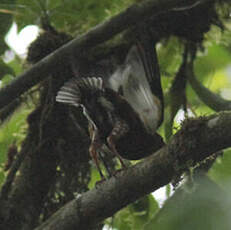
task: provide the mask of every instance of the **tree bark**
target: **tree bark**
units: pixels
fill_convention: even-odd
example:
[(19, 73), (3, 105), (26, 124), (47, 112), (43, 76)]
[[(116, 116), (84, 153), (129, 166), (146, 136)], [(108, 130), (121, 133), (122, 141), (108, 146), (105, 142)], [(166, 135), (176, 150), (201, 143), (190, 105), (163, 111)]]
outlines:
[(231, 122), (231, 112), (223, 112), (218, 114), (185, 121), (181, 129), (174, 135), (169, 144), (158, 151), (151, 156), (126, 170), (119, 173), (115, 176), (77, 198), (71, 201), (59, 210), (45, 222), (35, 230), (62, 230), (87, 229), (92, 226), (108, 217), (112, 216), (116, 212), (141, 197), (169, 183), (176, 176), (178, 176), (190, 167), (194, 166), (208, 157), (213, 153), (220, 150), (231, 146), (231, 134), (230, 130)]

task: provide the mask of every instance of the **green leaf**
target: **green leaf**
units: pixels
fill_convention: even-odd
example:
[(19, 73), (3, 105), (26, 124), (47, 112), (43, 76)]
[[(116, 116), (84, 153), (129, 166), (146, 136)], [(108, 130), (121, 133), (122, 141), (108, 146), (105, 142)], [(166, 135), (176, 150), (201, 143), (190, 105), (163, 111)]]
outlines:
[(230, 186), (231, 178), (231, 150), (230, 148), (226, 150), (225, 149), (223, 156), (217, 158), (217, 159), (213, 166), (209, 171), (209, 176), (220, 185), (225, 189), (227, 189), (227, 186)]
[(34, 1), (28, 0), (17, 0), (16, 5), (15, 11), (15, 15), (14, 19), (18, 27), (18, 29), (19, 31), (25, 27), (25, 26), (33, 24), (37, 24), (40, 23), (40, 20), (42, 16), (44, 13), (42, 10), (40, 3), (43, 5), (44, 0), (38, 1), (40, 0), (32, 0)]
[(88, 185), (89, 190), (90, 189), (94, 188), (97, 181), (101, 181), (99, 180), (101, 179), (99, 173), (97, 169), (93, 167), (91, 167), (91, 179)]
[[(177, 72), (179, 65), (180, 67), (182, 57), (181, 56), (183, 50), (177, 38), (174, 37), (162, 43), (158, 48), (158, 52), (159, 62), (161, 74), (162, 76), (171, 77), (175, 76), (176, 71)], [(164, 84), (163, 87), (165, 90), (165, 82), (161, 82)]]
[(230, 210), (231, 200), (227, 192), (226, 193), (218, 186), (212, 181), (206, 177), (201, 178), (197, 178), (193, 187), (189, 188), (183, 187), (179, 189), (175, 192), (171, 198), (169, 198), (163, 207), (143, 229), (144, 230), (193, 230), (197, 229), (199, 230), (203, 229), (214, 230), (227, 230), (231, 228), (230, 215), (231, 214)]
[(222, 69), (228, 66), (231, 62), (231, 55), (229, 51), (224, 47), (215, 43), (211, 43), (207, 48), (207, 52), (203, 52), (196, 60), (195, 65), (195, 72), (199, 79), (205, 79), (212, 75), (217, 71)]
[(123, 230), (132, 230), (132, 226), (133, 218), (131, 214), (129, 209), (127, 207), (123, 209), (118, 212), (113, 219), (112, 227), (116, 229)]
[(10, 73), (15, 76), (21, 74), (23, 71), (23, 62), (20, 58), (16, 57), (14, 59), (8, 63), (7, 64), (8, 67), (12, 69), (13, 73)]
[(171, 185), (169, 184), (167, 185), (166, 186), (166, 197), (169, 198), (171, 194)]
[[(23, 107), (17, 110), (17, 113), (13, 113), (15, 114), (7, 121), (9, 122), (4, 122), (0, 127), (0, 166), (3, 166), (6, 160), (6, 155), (9, 147), (13, 142), (20, 143), (21, 143), (25, 136), (25, 131), (27, 127), (26, 123), (25, 125), (25, 120), (28, 114), (31, 110), (27, 107)], [(0, 169), (0, 182), (3, 180), (4, 176), (4, 172)]]
[(116, 229), (123, 230), (121, 229), (130, 230), (139, 230), (143, 228), (143, 227), (152, 217), (159, 209), (158, 203), (157, 202), (152, 195), (148, 195), (138, 200), (132, 204), (118, 212), (114, 217), (112, 227)]
[(42, 0), (17, 0), (18, 7), (16, 11), (15, 18), (16, 22), (20, 30), (27, 25), (34, 24), (39, 25), (42, 19), (45, 19), (49, 21), (49, 23), (60, 30), (63, 30), (69, 33), (82, 32), (96, 25), (104, 20), (109, 17), (119, 12), (124, 8), (134, 1), (130, 0), (121, 1), (123, 0), (112, 1), (110, 0), (98, 0), (97, 2), (94, 0), (56, 0), (52, 0), (48, 1)]
[(0, 59), (0, 80), (2, 80), (6, 74), (13, 75), (15, 75), (14, 70), (7, 64), (3, 62), (4, 61)]
[(149, 203), (149, 210), (148, 215), (149, 213), (149, 218), (150, 218), (154, 217), (152, 216), (155, 215), (156, 212), (159, 211), (159, 205), (155, 198), (154, 199), (153, 195), (148, 195)]
[(4, 39), (6, 34), (9, 30), (11, 26), (13, 21), (12, 12), (7, 9), (7, 8), (15, 3), (15, 0), (2, 0), (0, 4), (0, 55), (4, 53), (4, 51), (8, 48), (6, 44)]
[[(86, 0), (77, 0), (73, 1), (69, 0), (70, 1), (66, 1), (60, 2), (60, 5), (57, 4), (54, 8), (50, 9), (50, 13), (49, 17), (50, 17), (52, 23), (57, 27), (71, 32), (76, 31), (80, 32), (81, 31), (85, 31), (91, 27), (96, 25), (104, 20), (109, 16), (113, 15), (121, 10), (121, 9), (126, 7), (132, 1), (126, 0), (128, 1), (122, 1), (100, 0), (96, 1), (92, 0), (84, 1)], [(62, 19), (65, 17), (65, 20)], [(118, 8), (119, 5), (119, 10)]]

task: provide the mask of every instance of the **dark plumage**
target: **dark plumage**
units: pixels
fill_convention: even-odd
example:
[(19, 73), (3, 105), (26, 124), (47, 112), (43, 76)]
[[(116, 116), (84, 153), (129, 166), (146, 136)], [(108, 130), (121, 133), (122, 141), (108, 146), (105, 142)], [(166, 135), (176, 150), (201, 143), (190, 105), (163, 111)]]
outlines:
[[(58, 93), (56, 100), (60, 102), (83, 108), (83, 113), (87, 118), (89, 123), (90, 137), (92, 142), (89, 149), (91, 155), (102, 177), (104, 177), (100, 169), (97, 156), (97, 152), (102, 146), (102, 144), (106, 144), (109, 148), (119, 159), (123, 167), (125, 167), (121, 157), (131, 160), (136, 160), (147, 156), (154, 152), (163, 146), (163, 139), (155, 132), (163, 120), (163, 100), (157, 58), (154, 46), (147, 50), (140, 45), (131, 48), (127, 56), (124, 66), (120, 66), (109, 79), (103, 81), (101, 77), (74, 78), (68, 81), (61, 89)], [(119, 91), (123, 92), (122, 95)]]

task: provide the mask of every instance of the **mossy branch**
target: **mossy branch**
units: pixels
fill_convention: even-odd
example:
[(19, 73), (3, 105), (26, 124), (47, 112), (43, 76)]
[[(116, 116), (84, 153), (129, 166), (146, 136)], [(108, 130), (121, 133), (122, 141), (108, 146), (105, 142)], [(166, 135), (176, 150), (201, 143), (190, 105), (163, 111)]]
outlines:
[(119, 210), (143, 196), (169, 183), (177, 175), (183, 172), (189, 167), (194, 166), (205, 159), (213, 153), (220, 150), (231, 146), (231, 134), (229, 131), (231, 124), (231, 112), (223, 112), (219, 114), (185, 121), (181, 129), (174, 135), (169, 144), (151, 156), (126, 170), (119, 173), (115, 176), (101, 184), (97, 187), (83, 194), (79, 197), (71, 201), (59, 210), (45, 222), (40, 226), (35, 230), (42, 230), (87, 229), (106, 218), (111, 216)]

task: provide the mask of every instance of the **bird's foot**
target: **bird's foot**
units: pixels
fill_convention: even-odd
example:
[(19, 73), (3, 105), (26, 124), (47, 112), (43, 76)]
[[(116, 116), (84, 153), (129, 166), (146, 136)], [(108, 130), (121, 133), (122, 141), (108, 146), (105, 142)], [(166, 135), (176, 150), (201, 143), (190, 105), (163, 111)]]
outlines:
[(118, 175), (119, 174), (127, 169), (127, 166), (124, 167), (113, 172), (112, 175), (113, 177), (117, 177)]
[(96, 181), (95, 186), (95, 188), (99, 188), (107, 179), (104, 177), (105, 178), (100, 179), (102, 180)]

